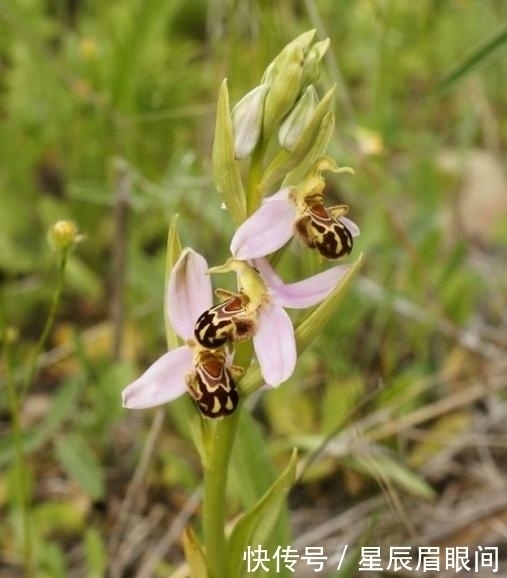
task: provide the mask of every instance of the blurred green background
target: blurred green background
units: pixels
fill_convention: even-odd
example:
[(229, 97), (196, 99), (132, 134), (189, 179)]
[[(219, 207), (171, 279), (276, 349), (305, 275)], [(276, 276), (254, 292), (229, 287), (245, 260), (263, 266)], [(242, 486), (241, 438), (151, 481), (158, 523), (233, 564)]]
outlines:
[[(222, 0), (15, 0), (0, 2), (0, 274), (15, 377), (23, 369), (44, 324), (56, 277), (55, 257), (45, 241), (48, 228), (59, 218), (73, 219), (86, 237), (70, 257), (62, 304), (35, 382), (20, 411), (30, 478), (37, 577), (172, 576), (181, 561), (179, 531), (198, 505), (199, 466), (177, 404), (160, 412), (128, 412), (120, 408), (120, 390), (164, 351), (163, 294), (167, 227), (176, 212), (182, 239), (217, 265), (225, 261), (233, 228), (222, 209), (210, 175), (216, 97), (221, 81), (227, 76), (233, 102), (258, 83), (264, 68), (288, 41), (310, 27), (331, 40), (321, 87), (337, 83), (336, 130), (330, 152), (340, 164), (354, 167), (356, 175), (329, 179), (329, 204), (347, 203), (362, 232), (354, 252), (365, 252), (365, 265), (326, 331), (301, 359), (295, 376), (286, 385), (251, 402), (264, 452), (282, 467), (295, 444), (307, 464), (290, 501), (295, 546), (323, 545), (330, 556), (326, 577), (337, 574), (332, 558), (344, 543), (484, 546), (497, 544), (507, 534), (505, 397), (507, 333), (507, 182), (504, 168), (507, 143), (506, 43), (507, 2), (474, 0)], [(0, 575), (22, 576), (19, 512), (13, 497), (14, 462), (3, 356), (0, 372)], [(284, 271), (286, 277), (318, 270), (316, 258), (303, 252), (298, 271)], [(230, 516), (237, 514), (243, 498), (232, 471)], [(313, 568), (300, 565), (299, 576), (314, 575)]]

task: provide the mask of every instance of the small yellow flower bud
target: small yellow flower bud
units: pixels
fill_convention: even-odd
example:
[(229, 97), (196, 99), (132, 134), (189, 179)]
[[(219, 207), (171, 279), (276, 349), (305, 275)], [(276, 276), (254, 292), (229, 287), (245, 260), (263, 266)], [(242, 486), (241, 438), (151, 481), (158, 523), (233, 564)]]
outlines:
[(98, 50), (96, 42), (91, 38), (83, 38), (79, 44), (79, 50), (82, 57), (86, 60), (90, 60), (95, 59), (98, 55)]
[(354, 132), (355, 134), (356, 140), (360, 153), (366, 156), (379, 155), (383, 154), (385, 151), (382, 135), (378, 132), (369, 129), (364, 127), (357, 127)]
[(7, 325), (5, 329), (4, 336), (5, 340), (4, 344), (12, 345), (18, 342), (19, 338), (19, 331), (17, 327), (11, 325)]
[(48, 232), (48, 240), (53, 249), (64, 252), (68, 250), (76, 244), (81, 241), (83, 237), (78, 232), (77, 226), (73, 221), (67, 220), (60, 220), (53, 225)]

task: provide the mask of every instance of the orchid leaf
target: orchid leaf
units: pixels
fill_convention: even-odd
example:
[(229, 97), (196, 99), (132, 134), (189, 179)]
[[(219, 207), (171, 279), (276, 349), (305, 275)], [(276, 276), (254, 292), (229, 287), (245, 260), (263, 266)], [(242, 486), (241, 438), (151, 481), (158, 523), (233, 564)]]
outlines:
[(264, 382), (261, 372), (259, 364), (255, 363), (250, 366), (238, 385), (240, 392), (244, 397), (250, 394), (260, 387)]
[[(234, 494), (240, 502), (244, 510), (253, 508), (259, 497), (266, 492), (276, 478), (276, 471), (273, 465), (269, 448), (266, 443), (260, 426), (249, 411), (241, 411), (238, 427), (236, 434), (231, 458), (230, 479)], [(274, 551), (279, 544), (288, 544), (290, 540), (290, 530), (288, 510), (286, 504), (284, 504), (269, 540), (265, 542), (267, 548), (272, 547)]]
[(241, 411), (231, 458), (231, 481), (238, 499), (244, 509), (252, 508), (259, 496), (263, 495), (275, 479), (276, 473), (260, 427), (249, 411)]
[(240, 578), (248, 575), (244, 566), (243, 555), (249, 545), (256, 545), (266, 543), (269, 538), (295, 479), (298, 452), (294, 451), (288, 465), (260, 500), (239, 521), (234, 528), (230, 537), (228, 545), (228, 560), (229, 576)]

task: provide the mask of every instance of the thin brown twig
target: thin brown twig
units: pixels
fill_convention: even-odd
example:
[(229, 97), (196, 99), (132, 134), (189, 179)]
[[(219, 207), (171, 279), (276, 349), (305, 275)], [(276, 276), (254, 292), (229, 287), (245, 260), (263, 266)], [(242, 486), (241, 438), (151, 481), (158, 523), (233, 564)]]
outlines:
[(294, 539), (293, 544), (295, 548), (299, 549), (308, 545), (317, 544), (328, 537), (347, 531), (348, 534), (354, 526), (353, 538), (358, 538), (367, 528), (370, 519), (374, 512), (382, 506), (383, 500), (381, 496), (375, 496), (352, 506), (336, 515), (332, 517), (326, 516), (325, 521), (306, 530)]
[(393, 309), (397, 314), (424, 325), (430, 324), (439, 333), (456, 342), (462, 347), (473, 353), (490, 360), (498, 360), (505, 357), (505, 351), (475, 330), (471, 328), (463, 328), (455, 325), (447, 319), (428, 314), (426, 310), (407, 298), (399, 295), (391, 297), (383, 287), (369, 278), (359, 276), (356, 281), (360, 291), (368, 297), (377, 301), (390, 302)]
[(184, 529), (192, 515), (194, 514), (200, 503), (202, 498), (202, 486), (199, 486), (189, 497), (183, 507), (160, 540), (151, 548), (144, 562), (138, 571), (135, 578), (152, 578), (155, 566), (158, 561), (162, 559), (171, 548), (180, 538)]
[(123, 567), (123, 563), (121, 557), (117, 557), (116, 553), (121, 546), (122, 540), (131, 515), (135, 508), (137, 495), (140, 495), (140, 490), (150, 462), (155, 450), (157, 440), (160, 434), (164, 416), (164, 411), (160, 408), (154, 415), (148, 435), (144, 444), (142, 452), (133, 476), (119, 510), (116, 522), (112, 531), (109, 546), (111, 565), (109, 569), (109, 578), (120, 578)]
[(112, 560), (111, 565), (119, 578), (125, 577), (125, 570), (131, 563), (144, 555), (151, 536), (158, 530), (163, 523), (167, 513), (166, 508), (159, 504), (154, 506), (145, 515), (130, 518), (132, 523), (129, 525), (122, 541)]
[[(481, 398), (487, 393), (491, 391), (491, 388), (485, 387), (481, 382), (456, 393), (450, 395), (401, 417), (395, 421), (391, 421), (378, 428), (373, 432), (367, 434), (369, 442), (381, 440), (425, 422), (469, 404)], [(497, 390), (504, 389), (507, 385), (504, 382), (493, 389)]]

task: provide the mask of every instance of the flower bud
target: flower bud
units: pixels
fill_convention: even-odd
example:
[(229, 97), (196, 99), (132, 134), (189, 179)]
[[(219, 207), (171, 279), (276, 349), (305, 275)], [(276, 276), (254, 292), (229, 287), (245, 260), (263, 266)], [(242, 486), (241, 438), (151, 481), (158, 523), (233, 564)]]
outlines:
[(264, 106), (268, 85), (263, 83), (259, 85), (243, 96), (234, 107), (231, 114), (234, 136), (234, 150), (235, 158), (242, 159), (249, 157), (252, 153), (261, 138)]
[(302, 86), (306, 86), (315, 82), (319, 78), (320, 72), (320, 63), (330, 44), (330, 39), (326, 39), (315, 43), (308, 51), (305, 55), (303, 66), (303, 71)]
[(270, 87), (265, 102), (263, 129), (268, 138), (278, 127), (293, 108), (299, 97), (319, 76), (319, 65), (329, 45), (329, 39), (310, 45), (315, 35), (315, 30), (311, 30), (302, 34), (284, 47), (284, 48), (265, 70), (262, 81)]
[(286, 45), (266, 69), (261, 82), (268, 84), (269, 88), (265, 103), (263, 128), (268, 137), (276, 130), (285, 116), (289, 113), (301, 92), (303, 87), (302, 83), (304, 59), (309, 50), (310, 45), (315, 35), (315, 30), (311, 30), (302, 34)]
[(292, 108), (300, 92), (303, 69), (304, 54), (300, 46), (295, 45), (284, 48), (273, 63), (273, 65), (268, 75), (269, 79), (269, 89), (266, 96), (264, 112), (263, 127), (264, 133), (269, 137), (278, 127), (284, 118)]
[(271, 85), (276, 74), (275, 70), (280, 68), (280, 61), (285, 58), (285, 53), (298, 48), (302, 50), (303, 56), (307, 54), (312, 40), (315, 35), (315, 30), (310, 30), (297, 37), (285, 46), (282, 50), (268, 66), (265, 71), (262, 78), (262, 82)]
[(78, 232), (77, 226), (73, 221), (67, 220), (59, 220), (48, 230), (48, 240), (53, 249), (63, 252), (67, 251), (76, 244), (81, 241), (83, 237)]
[(318, 95), (313, 85), (309, 85), (292, 110), (282, 123), (278, 135), (280, 145), (289, 151), (293, 151), (303, 132), (310, 122), (314, 114), (318, 104)]

